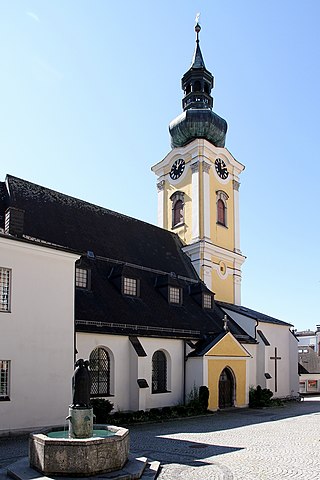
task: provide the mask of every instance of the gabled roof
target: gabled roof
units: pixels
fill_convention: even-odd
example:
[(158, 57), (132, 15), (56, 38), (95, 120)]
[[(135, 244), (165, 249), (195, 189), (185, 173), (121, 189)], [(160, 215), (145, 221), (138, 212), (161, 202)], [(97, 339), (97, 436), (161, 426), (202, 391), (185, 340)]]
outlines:
[[(190, 258), (181, 251), (182, 243), (177, 235), (161, 228), (146, 223), (12, 176), (8, 175), (5, 183), (0, 183), (0, 190), (3, 194), (0, 203), (0, 216), (2, 220), (0, 227), (4, 228), (4, 213), (7, 208), (15, 208), (23, 219), (23, 238), (60, 246), (82, 254), (79, 267), (90, 270), (90, 289), (76, 288), (75, 303), (75, 322), (77, 331), (107, 333), (139, 336), (157, 336), (200, 339), (205, 337), (211, 340), (222, 332), (224, 312), (214, 304), (212, 310), (203, 309), (199, 296), (204, 292), (211, 293), (201, 281), (193, 267)], [(140, 285), (138, 297), (124, 296), (121, 289), (121, 280), (124, 276), (137, 278)], [(174, 285), (181, 288), (183, 299), (181, 306), (168, 303), (168, 285)], [(228, 327), (232, 333), (244, 342), (253, 340), (230, 318)], [(87, 255), (88, 250), (94, 254)]]
[[(0, 227), (4, 228), (4, 209), (10, 206), (24, 210), (24, 235), (30, 237), (46, 241), (82, 252), (92, 251), (96, 256), (101, 256), (168, 272), (187, 277), (198, 281), (198, 277), (188, 257), (181, 252), (182, 243), (177, 235), (155, 226), (104, 208), (52, 190), (24, 180), (8, 175), (7, 180), (8, 189), (5, 201), (1, 204), (0, 220), (2, 216), (2, 223)], [(0, 191), (4, 188), (4, 184), (0, 182)]]
[(287, 326), (294, 326), (291, 324), (283, 321), (260, 312), (254, 310), (244, 306), (237, 305), (231, 304), (225, 302), (217, 301), (219, 306), (224, 309), (228, 309), (232, 311), (242, 315), (253, 319), (262, 322), (280, 325)]
[[(303, 346), (303, 352), (298, 354), (298, 368), (299, 374), (315, 373), (320, 374), (320, 356), (310, 347)], [(309, 350), (306, 353), (305, 350)]]

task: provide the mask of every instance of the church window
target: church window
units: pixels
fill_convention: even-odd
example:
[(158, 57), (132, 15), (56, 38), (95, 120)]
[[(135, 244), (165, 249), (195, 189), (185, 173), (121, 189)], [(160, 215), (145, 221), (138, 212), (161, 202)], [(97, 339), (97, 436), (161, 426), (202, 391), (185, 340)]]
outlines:
[(110, 396), (110, 356), (108, 352), (105, 348), (99, 347), (93, 350), (90, 355), (89, 359), (92, 384), (91, 387), (91, 396), (96, 397), (106, 396)]
[(5, 312), (11, 311), (10, 310), (10, 282), (11, 270), (4, 268), (0, 268), (0, 311)]
[(176, 304), (181, 304), (181, 289), (178, 287), (169, 286), (169, 303)]
[(170, 198), (172, 201), (172, 228), (183, 225), (184, 221), (184, 193), (179, 191), (173, 194)]
[(9, 400), (9, 381), (10, 365), (10, 361), (6, 360), (0, 360), (0, 401), (4, 401)]
[(76, 286), (77, 288), (88, 289), (89, 287), (89, 278), (90, 280), (89, 270), (82, 268), (80, 268), (76, 267)]
[(124, 277), (123, 280), (123, 293), (124, 295), (133, 296), (138, 296), (139, 292), (138, 291), (139, 284), (138, 279), (126, 277)]
[(210, 93), (209, 90), (209, 84), (207, 83), (204, 84), (204, 89), (205, 93), (209, 94)]
[(217, 198), (216, 202), (217, 208), (217, 223), (226, 227), (227, 227), (227, 201), (229, 197), (228, 196), (225, 192), (221, 191), (217, 191)]
[(185, 90), (186, 95), (190, 93), (191, 91), (191, 84), (188, 84), (186, 87), (186, 92)]
[(162, 393), (167, 392), (167, 359), (165, 353), (159, 350), (154, 353), (152, 359), (152, 393)]
[(213, 305), (212, 299), (212, 295), (204, 293), (203, 296), (203, 308), (208, 309), (212, 309), (212, 303)]

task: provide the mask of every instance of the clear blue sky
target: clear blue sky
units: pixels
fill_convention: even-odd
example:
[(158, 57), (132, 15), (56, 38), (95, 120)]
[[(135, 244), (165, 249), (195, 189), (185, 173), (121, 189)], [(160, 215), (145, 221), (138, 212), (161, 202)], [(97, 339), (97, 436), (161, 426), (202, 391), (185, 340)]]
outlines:
[(170, 151), (168, 124), (181, 110), (180, 78), (189, 67), (194, 48), (194, 20), (196, 12), (201, 12), (201, 46), (206, 65), (215, 77), (215, 111), (228, 121), (227, 147), (246, 168), (241, 177), (240, 199), (241, 231), (241, 247), (247, 258), (243, 268), (242, 304), (295, 324), (298, 329), (313, 327), (320, 322), (318, 310), (320, 288), (319, 247), (319, 218), (320, 136), (319, 127), (320, 97), (319, 79), (320, 75), (320, 4), (319, 0), (233, 0), (197, 1), (183, 0), (154, 2), (150, 1), (66, 0), (6, 1), (0, 2), (0, 174), (2, 182), (8, 173), (152, 223), (157, 221), (156, 179), (149, 169)]

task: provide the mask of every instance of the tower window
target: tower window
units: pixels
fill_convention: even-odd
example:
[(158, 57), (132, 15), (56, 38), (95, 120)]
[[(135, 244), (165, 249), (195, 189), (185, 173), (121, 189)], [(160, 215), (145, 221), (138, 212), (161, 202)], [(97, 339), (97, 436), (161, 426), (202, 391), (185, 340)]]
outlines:
[(210, 94), (209, 88), (209, 84), (207, 83), (205, 83), (204, 86), (204, 92), (208, 94)]
[(186, 95), (190, 93), (191, 91), (191, 84), (189, 84), (186, 86), (185, 93)]
[(184, 222), (184, 196), (183, 192), (175, 192), (170, 198), (172, 201), (172, 228), (182, 225)]
[(195, 81), (193, 88), (193, 91), (196, 92), (200, 92), (201, 90), (201, 82), (199, 81)]
[(228, 196), (225, 192), (221, 191), (217, 191), (217, 199), (216, 203), (217, 207), (217, 223), (226, 227), (227, 227), (227, 201), (229, 197)]

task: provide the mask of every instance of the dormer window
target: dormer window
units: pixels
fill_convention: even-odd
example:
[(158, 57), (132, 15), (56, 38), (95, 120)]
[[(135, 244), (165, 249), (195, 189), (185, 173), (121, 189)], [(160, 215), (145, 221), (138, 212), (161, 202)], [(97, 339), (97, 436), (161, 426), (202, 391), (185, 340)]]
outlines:
[(76, 286), (77, 288), (88, 289), (90, 288), (90, 272), (88, 269), (80, 268), (76, 267), (76, 275), (75, 280)]
[(212, 309), (213, 303), (213, 299), (212, 295), (205, 293), (203, 295), (203, 308), (206, 309)]
[(134, 278), (127, 277), (123, 277), (123, 281), (122, 290), (123, 295), (131, 296), (136, 297), (139, 295), (139, 283), (138, 279)]
[(182, 301), (181, 289), (178, 287), (169, 286), (169, 303), (179, 305), (183, 302)]

